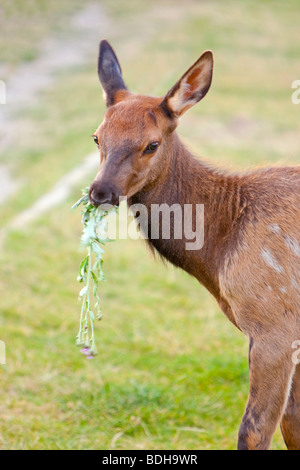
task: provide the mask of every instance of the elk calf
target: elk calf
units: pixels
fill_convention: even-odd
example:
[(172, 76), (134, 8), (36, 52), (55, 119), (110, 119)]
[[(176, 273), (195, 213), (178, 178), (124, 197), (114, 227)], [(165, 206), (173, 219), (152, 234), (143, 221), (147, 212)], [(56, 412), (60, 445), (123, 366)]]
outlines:
[[(147, 208), (148, 220), (141, 228), (148, 231), (148, 242), (160, 255), (198, 279), (213, 295), (230, 321), (249, 338), (249, 367), (250, 387), (248, 400), (238, 435), (238, 449), (268, 449), (274, 432), (279, 422), (288, 449), (300, 449), (300, 366), (292, 361), (292, 345), (300, 336), (300, 166), (259, 169), (245, 174), (231, 174), (220, 171), (198, 160), (184, 147), (175, 130), (180, 116), (205, 96), (211, 84), (213, 65), (213, 52), (205, 51), (163, 98), (132, 94), (126, 87), (116, 55), (106, 40), (100, 43), (98, 71), (108, 108), (103, 121), (93, 136), (100, 152), (100, 168), (90, 188), (90, 200), (95, 205), (106, 203), (117, 204), (120, 196), (127, 196), (129, 205), (142, 204)], [(184, 231), (181, 239), (174, 237), (171, 229), (169, 239), (161, 237), (151, 238), (151, 207), (158, 204), (205, 205), (204, 242), (202, 249), (186, 250)]]

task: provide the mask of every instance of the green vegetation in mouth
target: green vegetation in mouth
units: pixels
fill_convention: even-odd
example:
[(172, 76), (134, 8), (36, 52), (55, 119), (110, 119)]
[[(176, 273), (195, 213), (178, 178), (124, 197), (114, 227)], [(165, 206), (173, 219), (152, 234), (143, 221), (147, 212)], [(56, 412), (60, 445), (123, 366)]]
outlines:
[(103, 269), (103, 255), (104, 251), (103, 247), (109, 240), (106, 235), (107, 225), (107, 216), (110, 211), (118, 208), (113, 208), (106, 210), (92, 205), (89, 200), (89, 187), (82, 189), (82, 197), (71, 207), (74, 209), (83, 204), (84, 208), (81, 212), (83, 228), (81, 238), (81, 244), (87, 247), (87, 254), (81, 262), (78, 275), (77, 280), (84, 285), (79, 294), (79, 299), (82, 301), (79, 331), (76, 340), (76, 345), (83, 348), (80, 351), (90, 359), (97, 355), (97, 350), (94, 331), (94, 319), (101, 320), (102, 316), (100, 305), (100, 297), (98, 291), (98, 286), (100, 282), (105, 280)]

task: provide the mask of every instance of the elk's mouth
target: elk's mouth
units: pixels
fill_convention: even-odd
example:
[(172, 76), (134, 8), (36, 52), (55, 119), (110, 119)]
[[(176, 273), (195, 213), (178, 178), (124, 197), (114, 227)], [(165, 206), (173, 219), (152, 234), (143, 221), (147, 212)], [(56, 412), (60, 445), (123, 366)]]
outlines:
[(102, 210), (107, 210), (113, 206), (119, 206), (120, 200), (119, 192), (111, 186), (104, 186), (99, 187), (92, 183), (89, 193), (89, 201), (93, 206), (97, 207), (101, 206)]

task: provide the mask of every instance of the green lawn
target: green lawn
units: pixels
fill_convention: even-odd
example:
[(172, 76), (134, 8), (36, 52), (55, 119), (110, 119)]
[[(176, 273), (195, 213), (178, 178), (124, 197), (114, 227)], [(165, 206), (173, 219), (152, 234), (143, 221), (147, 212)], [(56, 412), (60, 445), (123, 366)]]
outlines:
[[(80, 211), (71, 212), (70, 208), (93, 178), (92, 174), (84, 179), (68, 200), (24, 229), (9, 233), (0, 252), (2, 272), (0, 279), (1, 312), (0, 319), (0, 340), (5, 341), (7, 365), (0, 367), (1, 398), (0, 407), (0, 449), (235, 449), (238, 429), (247, 398), (248, 389), (247, 340), (226, 319), (211, 296), (193, 279), (182, 272), (155, 260), (141, 241), (119, 240), (107, 245), (105, 252), (105, 272), (108, 280), (101, 287), (103, 320), (95, 325), (99, 355), (92, 361), (86, 360), (74, 345), (79, 323), (80, 305), (77, 299), (80, 287), (76, 280), (79, 265), (84, 253), (79, 244), (81, 230)], [(118, 52), (127, 84), (134, 92), (163, 95), (206, 47), (214, 51), (215, 67), (213, 85), (205, 100), (182, 118), (179, 133), (193, 150), (216, 164), (234, 168), (245, 168), (262, 163), (299, 162), (299, 107), (291, 103), (291, 83), (299, 78), (299, 7), (297, 1), (210, 1), (133, 1), (125, 9), (123, 0), (101, 2), (113, 26), (109, 38)], [(84, 66), (64, 70), (32, 106), (20, 115), (30, 127), (30, 136), (22, 128), (13, 146), (0, 156), (0, 162), (9, 163), (14, 176), (22, 182), (18, 190), (0, 209), (2, 227), (42, 195), (95, 148), (90, 136), (101, 121), (105, 109), (95, 67), (98, 44), (94, 43), (95, 60)], [(21, 3), (24, 32), (14, 23), (16, 12), (9, 9), (7, 1), (0, 25), (5, 24), (5, 34), (0, 41), (8, 46), (0, 55), (0, 63), (17, 68), (23, 61), (33, 60), (39, 54), (36, 45), (50, 34), (60, 34), (67, 30), (68, 19), (82, 2), (40, 2), (27, 0)], [(279, 430), (272, 443), (272, 449), (285, 449)], [(32, 28), (38, 17), (41, 23), (39, 28)]]

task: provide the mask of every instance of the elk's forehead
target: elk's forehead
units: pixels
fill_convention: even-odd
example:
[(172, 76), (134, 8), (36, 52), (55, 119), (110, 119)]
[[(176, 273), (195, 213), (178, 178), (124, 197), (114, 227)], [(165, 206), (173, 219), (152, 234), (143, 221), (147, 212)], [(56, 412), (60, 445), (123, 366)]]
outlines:
[(154, 107), (149, 105), (147, 106), (142, 106), (139, 100), (132, 99), (127, 101), (119, 103), (116, 105), (108, 109), (104, 118), (104, 123), (106, 128), (109, 126), (123, 130), (128, 130), (133, 129), (140, 130), (146, 130), (153, 127), (158, 127), (156, 112)]
[(145, 140), (161, 140), (161, 131), (158, 124), (158, 117), (154, 108), (140, 106), (132, 100), (130, 100), (131, 102), (120, 103), (108, 109), (104, 117), (104, 120), (99, 129), (100, 136), (101, 140), (116, 140), (120, 141), (120, 139), (132, 140), (137, 146), (143, 144)]

